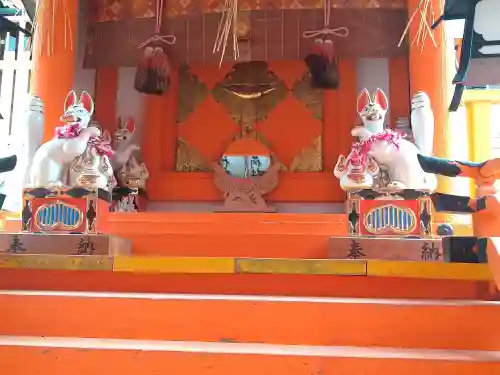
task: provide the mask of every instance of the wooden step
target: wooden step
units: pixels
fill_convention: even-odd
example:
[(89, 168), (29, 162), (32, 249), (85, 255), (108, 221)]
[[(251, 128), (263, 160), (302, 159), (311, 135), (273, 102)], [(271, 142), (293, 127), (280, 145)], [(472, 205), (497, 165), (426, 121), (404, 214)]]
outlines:
[[(250, 214), (246, 213), (160, 212), (142, 212), (131, 215), (126, 213), (110, 213), (109, 218), (109, 233), (132, 241), (134, 255), (177, 256), (217, 256), (297, 258), (309, 259), (316, 258), (328, 258), (328, 241), (331, 236), (346, 236), (348, 232), (346, 214), (332, 214), (254, 213)], [(16, 232), (20, 231), (20, 220), (8, 220), (5, 231)], [(470, 231), (457, 231), (456, 234), (468, 235)]]
[(119, 236), (133, 240), (133, 254), (151, 256), (180, 256), (187, 257), (191, 256), (208, 257), (212, 256), (217, 257), (268, 257), (312, 259), (317, 258), (328, 258), (328, 242), (331, 234), (303, 233), (247, 233), (235, 231), (217, 233), (128, 233), (115, 233)]
[(127, 216), (121, 215), (110, 216), (110, 231), (114, 234), (133, 240), (133, 254), (138, 255), (199, 256), (226, 257), (271, 257), (296, 258), (328, 258), (328, 240), (331, 235), (347, 234), (347, 222), (346, 215), (336, 214), (299, 214), (265, 213), (244, 214), (238, 213), (163, 213), (145, 212)]
[(247, 296), (93, 293), (1, 291), (0, 296), (0, 321), (5, 323), (0, 326), (0, 335), (39, 336), (58, 336), (153, 340), (174, 340), (253, 343), (359, 346), (378, 346), (414, 348), (500, 350), (500, 337), (494, 328), (500, 317), (500, 303), (477, 301), (438, 301), (385, 299), (323, 298)]
[[(228, 256), (249, 257), (316, 258), (328, 258), (328, 238), (333, 235), (344, 235), (348, 232), (346, 215), (336, 214), (244, 213), (186, 213), (164, 212), (145, 212), (131, 214), (115, 213), (109, 215), (109, 234), (132, 240), (133, 255), (180, 256), (202, 256), (224, 257)], [(11, 221), (6, 230), (15, 232), (19, 230), (21, 223)]]
[(363, 374), (406, 375), (438, 374), (443, 375), (488, 375), (500, 373), (500, 353), (492, 351), (469, 351), (352, 347), (223, 343), (123, 340), (101, 339), (16, 337), (5, 336), (0, 338), (0, 362), (9, 375), (86, 375), (90, 374), (151, 375), (163, 374), (192, 375), (234, 374), (245, 375), (265, 374), (286, 375), (332, 374), (339, 375), (359, 375)]
[(162, 274), (146, 273), (57, 270), (25, 269), (4, 269), (0, 267), (0, 289), (29, 290), (126, 292), (143, 293), (181, 293), (265, 295), (341, 297), (374, 298), (450, 299), (488, 300), (497, 298), (488, 281), (412, 278), (320, 275), (286, 274), (197, 274), (175, 273)]

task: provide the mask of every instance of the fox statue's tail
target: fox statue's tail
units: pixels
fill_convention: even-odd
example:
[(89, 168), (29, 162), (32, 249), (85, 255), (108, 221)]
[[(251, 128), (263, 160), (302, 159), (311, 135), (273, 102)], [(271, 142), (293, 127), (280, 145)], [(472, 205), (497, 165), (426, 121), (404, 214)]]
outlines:
[(425, 172), (451, 177), (467, 177), (475, 180), (478, 186), (492, 184), (498, 179), (500, 179), (500, 159), (491, 159), (487, 161), (479, 163), (462, 161), (457, 161), (441, 158), (433, 157), (422, 155), (418, 155), (418, 160), (420, 165)]
[[(479, 163), (456, 161), (441, 158), (418, 155), (418, 160), (424, 172), (441, 175), (449, 177), (467, 177), (475, 180), (478, 186), (492, 186), (496, 180), (500, 178), (500, 159), (492, 159), (485, 162)], [(465, 196), (459, 196), (441, 193), (432, 193), (432, 200), (436, 211), (471, 213), (498, 206), (499, 202), (491, 196), (472, 198)]]
[(415, 144), (423, 155), (432, 155), (433, 150), (434, 130), (434, 115), (431, 106), (430, 99), (426, 93), (419, 91), (413, 97), (411, 103), (411, 125)]
[(17, 156), (15, 155), (11, 155), (13, 156), (9, 156), (0, 158), (0, 174), (14, 170), (17, 164)]
[(23, 186), (26, 186), (29, 182), (30, 171), (33, 159), (37, 150), (39, 149), (43, 142), (44, 126), (44, 105), (41, 99), (37, 96), (32, 96), (26, 115), (22, 137), (23, 141), (23, 155), (26, 159), (25, 164), (25, 168), (23, 180)]
[(43, 139), (44, 116), (43, 112), (43, 102), (36, 96), (31, 98), (23, 120), (13, 130), (14, 134), (11, 137), (7, 156), (10, 152), (15, 155), (0, 158), (0, 173), (7, 172), (3, 178), (4, 183), (1, 189), (2, 196), (0, 198), (4, 210), (16, 212), (20, 211), (21, 203), (22, 189), (29, 183), (30, 168), (34, 155), (42, 143)]

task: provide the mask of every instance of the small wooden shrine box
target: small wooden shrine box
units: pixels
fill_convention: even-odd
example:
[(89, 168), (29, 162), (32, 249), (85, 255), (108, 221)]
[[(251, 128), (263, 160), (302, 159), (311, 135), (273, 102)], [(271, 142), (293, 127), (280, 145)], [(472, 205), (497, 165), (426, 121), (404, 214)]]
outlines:
[(431, 211), (432, 205), (429, 193), (410, 189), (395, 191), (389, 191), (367, 189), (349, 193), (347, 204), (347, 208), (350, 236), (384, 236), (407, 237), (432, 237), (432, 220)]
[(111, 195), (108, 191), (102, 189), (86, 188), (30, 188), (23, 190), (22, 224), (21, 231), (26, 232), (77, 233), (95, 234), (105, 232), (110, 207)]

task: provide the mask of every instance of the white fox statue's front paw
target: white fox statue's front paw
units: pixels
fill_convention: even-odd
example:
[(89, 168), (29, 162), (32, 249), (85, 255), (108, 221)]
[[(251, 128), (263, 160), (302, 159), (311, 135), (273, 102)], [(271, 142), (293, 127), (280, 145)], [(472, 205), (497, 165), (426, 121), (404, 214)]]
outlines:
[(373, 134), (371, 131), (366, 128), (362, 126), (356, 126), (351, 130), (351, 134), (353, 137), (357, 137), (362, 140), (365, 140), (371, 137)]
[(334, 174), (340, 181), (340, 187), (345, 191), (355, 191), (372, 188), (374, 184), (374, 178), (380, 171), (378, 164), (369, 156), (363, 158), (355, 144), (347, 159), (344, 155), (340, 155), (337, 162), (334, 170)]

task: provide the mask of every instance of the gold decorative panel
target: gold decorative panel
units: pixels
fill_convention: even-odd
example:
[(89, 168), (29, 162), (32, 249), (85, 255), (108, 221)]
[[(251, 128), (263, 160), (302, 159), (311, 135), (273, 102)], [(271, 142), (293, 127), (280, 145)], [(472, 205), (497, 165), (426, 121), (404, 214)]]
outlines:
[(220, 83), (216, 85), (212, 92), (213, 98), (227, 110), (234, 122), (241, 126), (242, 130), (253, 126), (258, 122), (265, 120), (270, 112), (285, 98), (288, 93), (287, 88), (274, 72), (269, 71), (267, 62), (246, 62), (235, 64), (233, 68)]
[(303, 149), (301, 153), (294, 159), (290, 167), (290, 172), (319, 172), (323, 170), (322, 163), (322, 137), (318, 136), (312, 143), (312, 145)]
[[(321, 172), (322, 166), (323, 91), (310, 88), (310, 79), (305, 66), (301, 60), (269, 64), (265, 62), (248, 62), (223, 65), (216, 75), (221, 77), (217, 83), (205, 83), (203, 77), (213, 81), (215, 73), (206, 74), (201, 66), (191, 69), (186, 66), (180, 71), (178, 117), (177, 171), (188, 172), (211, 171), (211, 163), (218, 161), (231, 142), (246, 132), (252, 133), (270, 149), (272, 160), (282, 165), (281, 172)], [(207, 67), (207, 73), (213, 68)], [(207, 86), (213, 87), (212, 91)]]
[(295, 97), (307, 108), (311, 111), (316, 119), (323, 120), (323, 89), (311, 88), (311, 77), (309, 73), (305, 73), (301, 78), (302, 79), (296, 81), (292, 88), (292, 92)]
[(203, 101), (209, 93), (209, 91), (204, 83), (199, 81), (198, 77), (193, 74), (187, 64), (182, 64), (179, 69), (179, 79), (178, 98), (177, 121), (179, 123), (183, 122), (193, 112), (197, 105)]
[(212, 169), (208, 162), (205, 159), (198, 151), (183, 140), (179, 139), (177, 142), (176, 165), (176, 171), (181, 172), (204, 172), (211, 171)]
[[(195, 109), (199, 103), (203, 101), (209, 93), (209, 91), (204, 83), (199, 81), (198, 77), (192, 73), (190, 67), (186, 64), (182, 64), (179, 68), (179, 78), (177, 112), (177, 123), (182, 124)], [(209, 164), (197, 149), (184, 140), (179, 138), (177, 143), (176, 164), (176, 170), (182, 172), (202, 172), (211, 170)]]
[[(105, 22), (129, 17), (140, 18), (150, 18), (156, 16), (156, 0), (90, 0), (92, 11), (92, 18), (98, 22)], [(191, 13), (198, 10), (204, 13), (216, 12), (220, 12), (225, 9), (224, 0), (171, 0), (165, 2), (165, 7), (164, 14), (169, 17), (173, 17)], [(323, 0), (272, 0), (263, 2), (259, 0), (245, 0), (238, 7), (241, 11), (271, 9), (318, 9), (323, 7)], [(376, 8), (403, 9), (407, 4), (405, 0), (332, 0), (331, 6), (336, 9)]]

